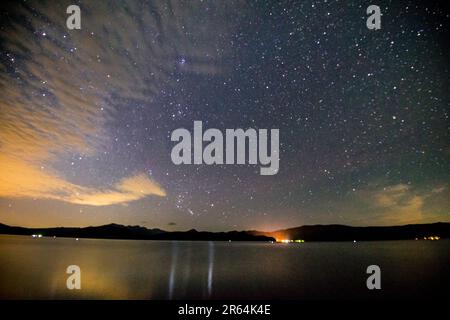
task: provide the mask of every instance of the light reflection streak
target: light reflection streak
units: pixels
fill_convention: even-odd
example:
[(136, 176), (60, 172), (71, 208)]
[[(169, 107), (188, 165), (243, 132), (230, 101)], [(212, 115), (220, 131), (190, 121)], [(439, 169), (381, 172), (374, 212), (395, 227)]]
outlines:
[(173, 298), (173, 293), (175, 282), (175, 275), (177, 262), (178, 250), (178, 246), (176, 242), (172, 242), (172, 260), (170, 272), (169, 281), (169, 299), (172, 300)]
[(212, 292), (213, 275), (214, 263), (214, 244), (211, 240), (209, 243), (209, 255), (208, 274), (208, 297), (210, 297)]

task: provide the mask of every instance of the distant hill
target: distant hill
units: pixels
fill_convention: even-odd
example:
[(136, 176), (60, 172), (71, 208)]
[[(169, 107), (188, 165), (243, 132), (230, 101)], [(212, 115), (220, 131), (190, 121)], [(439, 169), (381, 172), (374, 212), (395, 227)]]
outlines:
[(245, 231), (217, 232), (200, 232), (193, 229), (188, 231), (184, 231), (170, 232), (158, 229), (149, 229), (139, 226), (127, 226), (116, 224), (110, 224), (101, 226), (78, 228), (68, 228), (64, 227), (50, 228), (29, 228), (17, 227), (0, 224), (0, 234), (25, 235), (39, 234), (43, 236), (51, 237), (88, 238), (111, 239), (155, 240), (193, 240), (216, 241), (273, 241), (276, 239), (263, 235), (256, 235)]
[(407, 240), (422, 239), (425, 237), (437, 236), (441, 238), (450, 238), (450, 223), (439, 222), (430, 224), (415, 224), (399, 226), (355, 227), (342, 225), (309, 225), (270, 232), (251, 231), (250, 233), (256, 235), (264, 235), (275, 238), (278, 240), (285, 239), (292, 240), (301, 239), (307, 241), (351, 241), (355, 240), (360, 241), (389, 240)]
[(411, 240), (431, 237), (450, 238), (450, 223), (439, 222), (430, 224), (421, 224), (398, 226), (356, 227), (341, 225), (310, 225), (270, 232), (252, 231), (208, 232), (194, 230), (169, 232), (159, 229), (150, 229), (139, 226), (127, 226), (116, 224), (78, 228), (59, 227), (55, 228), (27, 228), (11, 226), (0, 224), (0, 234), (25, 235), (39, 234), (43, 236), (54, 237), (116, 239), (153, 240), (192, 240), (215, 241), (272, 241), (279, 240), (332, 241), (355, 241), (396, 240)]

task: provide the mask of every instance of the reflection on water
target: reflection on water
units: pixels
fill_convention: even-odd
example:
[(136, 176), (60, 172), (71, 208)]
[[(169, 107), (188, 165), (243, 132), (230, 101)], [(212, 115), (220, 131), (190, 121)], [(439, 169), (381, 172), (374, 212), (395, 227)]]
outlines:
[[(180, 245), (186, 242), (173, 241), (171, 247), (172, 255), (170, 267), (170, 272), (168, 284), (168, 299), (174, 299), (174, 290), (186, 292), (186, 284), (189, 280), (191, 272), (191, 258), (192, 246), (188, 247), (186, 259), (180, 263), (178, 263), (179, 249)], [(207, 294), (202, 295), (203, 298), (211, 298), (212, 296), (213, 281), (214, 261), (214, 247), (215, 243), (209, 240), (208, 244), (207, 255), (208, 253), (207, 262), (207, 273), (202, 272), (202, 269), (198, 270), (200, 276), (197, 276), (201, 284), (205, 281), (200, 277), (205, 274), (207, 278)], [(196, 242), (197, 249), (202, 250), (205, 243), (203, 242)], [(178, 282), (179, 286), (177, 287), (177, 275), (183, 274), (183, 281)], [(204, 263), (199, 263), (193, 267), (203, 268)], [(180, 272), (176, 271), (180, 268)]]
[[(239, 242), (139, 241), (111, 240), (47, 238), (36, 238), (16, 236), (0, 236), (0, 298), (64, 299), (78, 298), (89, 299), (255, 299), (285, 298), (289, 299), (346, 298), (384, 298), (435, 297), (449, 284), (447, 275), (450, 258), (450, 241), (390, 241), (382, 242), (282, 244)], [(370, 292), (366, 287), (366, 267), (372, 264), (380, 265), (382, 275), (382, 290)], [(81, 290), (67, 290), (66, 285), (66, 268), (70, 265), (78, 265), (81, 269)]]
[(176, 242), (173, 242), (172, 249), (172, 259), (170, 275), (169, 280), (169, 299), (172, 299), (173, 297), (173, 293), (175, 278), (175, 272), (177, 264), (177, 253), (178, 247)]
[(212, 282), (214, 263), (214, 244), (211, 240), (211, 242), (209, 242), (209, 254), (208, 273), (208, 294), (209, 298), (211, 296), (212, 288)]

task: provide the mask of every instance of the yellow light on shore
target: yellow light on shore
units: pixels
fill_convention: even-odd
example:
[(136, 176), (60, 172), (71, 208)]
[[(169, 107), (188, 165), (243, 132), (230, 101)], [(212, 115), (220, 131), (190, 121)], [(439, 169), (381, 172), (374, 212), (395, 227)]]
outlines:
[(301, 239), (291, 240), (293, 239), (281, 239), (276, 241), (279, 243), (304, 243), (305, 241)]
[[(429, 236), (427, 237), (423, 237), (423, 240), (430, 240), (434, 241), (436, 240), (440, 240), (440, 237), (438, 236)], [(418, 240), (418, 238), (415, 239)]]

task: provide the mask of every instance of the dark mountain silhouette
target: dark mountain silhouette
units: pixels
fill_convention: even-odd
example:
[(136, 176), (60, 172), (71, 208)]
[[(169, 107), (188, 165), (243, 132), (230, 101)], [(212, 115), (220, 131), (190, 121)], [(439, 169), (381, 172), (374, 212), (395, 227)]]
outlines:
[(181, 240), (248, 241), (272, 241), (285, 239), (294, 240), (317, 241), (346, 241), (405, 240), (421, 239), (431, 237), (450, 238), (450, 223), (439, 223), (396, 226), (356, 227), (341, 225), (310, 225), (270, 232), (252, 231), (206, 232), (193, 229), (186, 231), (177, 231), (171, 232), (158, 229), (150, 229), (139, 226), (127, 226), (116, 224), (78, 228), (57, 227), (53, 228), (28, 228), (11, 226), (0, 224), (0, 234), (25, 235), (39, 234), (43, 236), (54, 237), (90, 238), (113, 239), (156, 240)]
[(264, 234), (264, 235), (276, 238), (277, 240), (286, 239), (292, 240), (299, 239), (307, 241), (351, 241), (355, 240), (360, 241), (364, 240), (368, 241), (379, 240), (407, 240), (422, 239), (425, 237), (437, 236), (441, 238), (450, 238), (450, 223), (439, 222), (430, 224), (415, 224), (399, 226), (382, 226), (354, 227), (342, 225), (309, 225), (293, 228), (269, 232), (250, 231), (251, 234), (258, 235)]
[(158, 229), (149, 229), (139, 226), (127, 226), (116, 224), (110, 224), (101, 226), (78, 228), (68, 228), (64, 227), (50, 228), (27, 228), (11, 226), (0, 224), (0, 234), (27, 235), (39, 234), (43, 236), (53, 237), (88, 238), (115, 239), (153, 240), (190, 240), (239, 241), (274, 241), (275, 239), (262, 235), (254, 235), (244, 231), (218, 232), (200, 232), (195, 230), (170, 232)]

